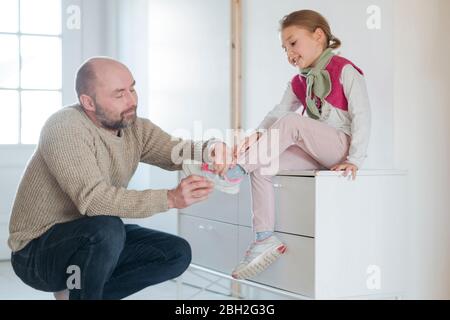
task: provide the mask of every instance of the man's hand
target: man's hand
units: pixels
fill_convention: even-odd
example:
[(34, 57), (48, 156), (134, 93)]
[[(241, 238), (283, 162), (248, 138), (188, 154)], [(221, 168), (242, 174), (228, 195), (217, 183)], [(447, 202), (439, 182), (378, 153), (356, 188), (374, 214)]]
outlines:
[(351, 172), (352, 176), (352, 179), (355, 180), (358, 169), (359, 168), (355, 165), (350, 163), (344, 162), (344, 163), (333, 166), (330, 170), (333, 171), (345, 171), (343, 174), (344, 177), (347, 177)]
[(200, 202), (206, 200), (211, 192), (213, 191), (214, 185), (212, 182), (203, 177), (191, 175), (189, 177), (182, 179), (179, 185), (174, 190), (169, 190), (167, 195), (168, 199), (168, 205), (169, 209), (175, 208), (180, 209), (186, 208), (195, 203)]
[(233, 166), (233, 152), (226, 144), (222, 142), (217, 142), (212, 147), (211, 157), (213, 161), (213, 171), (217, 174), (223, 177), (229, 169), (232, 164)]

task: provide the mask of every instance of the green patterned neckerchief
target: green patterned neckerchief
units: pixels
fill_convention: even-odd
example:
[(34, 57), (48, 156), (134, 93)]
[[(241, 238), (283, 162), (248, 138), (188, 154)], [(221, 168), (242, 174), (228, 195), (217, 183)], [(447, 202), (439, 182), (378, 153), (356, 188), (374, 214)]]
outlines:
[(331, 59), (334, 55), (331, 48), (327, 48), (321, 55), (317, 61), (315, 66), (310, 68), (300, 69), (300, 74), (306, 78), (307, 86), (306, 96), (307, 112), (308, 116), (316, 120), (320, 118), (320, 113), (315, 101), (313, 98), (313, 93), (315, 97), (319, 98), (322, 104), (324, 103), (324, 99), (328, 96), (331, 91), (331, 81), (329, 72), (325, 69)]

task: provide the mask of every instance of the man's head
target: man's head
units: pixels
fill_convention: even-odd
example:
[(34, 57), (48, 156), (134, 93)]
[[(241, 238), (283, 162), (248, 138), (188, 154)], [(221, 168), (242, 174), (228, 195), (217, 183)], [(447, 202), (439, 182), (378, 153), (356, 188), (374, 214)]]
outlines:
[(134, 87), (135, 81), (131, 73), (125, 65), (113, 59), (102, 57), (96, 57), (88, 60), (81, 66), (77, 73), (76, 80), (76, 90), (79, 101), (87, 115), (95, 124), (109, 130), (116, 131), (120, 129), (125, 128), (133, 124), (137, 117), (136, 113), (138, 97)]

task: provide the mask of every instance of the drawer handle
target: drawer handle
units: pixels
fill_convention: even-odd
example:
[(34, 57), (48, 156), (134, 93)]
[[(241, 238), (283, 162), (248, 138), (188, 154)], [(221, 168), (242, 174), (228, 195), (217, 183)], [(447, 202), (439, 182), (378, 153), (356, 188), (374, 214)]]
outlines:
[(282, 188), (283, 187), (282, 184), (274, 184), (272, 185), (276, 188)]
[(206, 227), (204, 225), (200, 225), (197, 227), (201, 230), (213, 231), (212, 230), (214, 229), (212, 225), (211, 227), (210, 225)]

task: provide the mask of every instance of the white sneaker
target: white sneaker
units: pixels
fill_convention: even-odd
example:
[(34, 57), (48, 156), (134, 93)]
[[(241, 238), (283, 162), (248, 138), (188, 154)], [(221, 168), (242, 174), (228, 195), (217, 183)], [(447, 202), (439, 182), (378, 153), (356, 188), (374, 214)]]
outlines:
[(195, 175), (204, 177), (213, 182), (216, 189), (222, 192), (230, 194), (237, 194), (239, 191), (240, 182), (244, 179), (241, 178), (237, 179), (229, 179), (223, 178), (213, 172), (209, 168), (208, 164), (204, 163), (197, 163), (191, 160), (182, 163), (182, 169), (186, 176)]
[(272, 235), (265, 240), (253, 242), (248, 249), (244, 258), (232, 272), (232, 277), (236, 279), (246, 279), (254, 276), (263, 271), (271, 264), (282, 254), (284, 254), (287, 248), (276, 236)]

